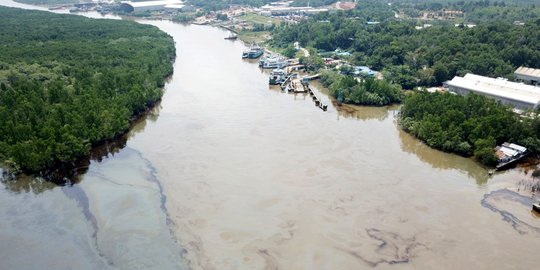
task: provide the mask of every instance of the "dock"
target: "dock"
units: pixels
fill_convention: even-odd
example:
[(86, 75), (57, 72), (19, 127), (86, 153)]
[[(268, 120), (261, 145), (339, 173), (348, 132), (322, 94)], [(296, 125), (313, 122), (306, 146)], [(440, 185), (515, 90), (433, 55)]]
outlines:
[(292, 80), (289, 82), (288, 92), (299, 93), (306, 93), (308, 92), (307, 87), (303, 84), (302, 83), (300, 79), (296, 78)]
[(229, 31), (235, 34), (238, 34), (238, 31), (233, 28), (229, 26), (223, 25), (216, 25), (221, 28)]
[(323, 104), (321, 100), (314, 92), (309, 85), (304, 83), (306, 86), (308, 90), (309, 95), (312, 96), (312, 100), (314, 101), (315, 105), (324, 111), (326, 111), (328, 107), (328, 105), (327, 104)]
[(302, 65), (299, 65), (300, 64), (296, 65), (288, 65), (290, 66), (286, 67), (286, 71), (289, 73), (293, 72), (294, 71), (299, 71), (299, 70), (304, 68), (306, 66)]
[(320, 77), (320, 74), (313, 74), (315, 75), (304, 76), (303, 79), (309, 81), (317, 79)]
[(306, 79), (306, 77), (299, 78), (296, 76), (289, 76), (281, 85), (282, 90), (289, 93), (296, 93), (294, 94), (303, 93), (308, 93), (315, 105), (324, 111), (327, 111), (328, 105), (323, 103), (322, 101), (316, 94), (312, 89), (309, 84), (309, 79)]

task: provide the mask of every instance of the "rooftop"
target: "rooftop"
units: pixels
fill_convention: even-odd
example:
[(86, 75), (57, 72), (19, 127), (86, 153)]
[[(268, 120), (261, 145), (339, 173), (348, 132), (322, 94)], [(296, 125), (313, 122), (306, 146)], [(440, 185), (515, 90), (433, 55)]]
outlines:
[(182, 4), (168, 4), (164, 7), (166, 8), (175, 9), (181, 9), (186, 6)]
[(135, 7), (144, 7), (157, 6), (176, 5), (181, 5), (184, 3), (180, 0), (159, 0), (157, 1), (152, 1), (134, 2), (126, 1), (121, 3), (132, 5), (130, 6)]
[(507, 81), (506, 79), (486, 77), (468, 73), (463, 77), (456, 76), (450, 81), (446, 82), (447, 85), (467, 89), (484, 94), (532, 104), (538, 104), (540, 101), (540, 87)]
[(517, 75), (522, 75), (527, 76), (540, 78), (540, 69), (537, 69), (525, 67), (521, 66), (523, 67), (519, 67), (514, 73)]

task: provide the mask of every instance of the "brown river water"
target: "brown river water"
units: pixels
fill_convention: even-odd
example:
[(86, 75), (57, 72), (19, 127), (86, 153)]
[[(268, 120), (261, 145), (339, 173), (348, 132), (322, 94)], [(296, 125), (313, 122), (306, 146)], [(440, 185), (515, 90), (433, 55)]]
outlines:
[[(0, 182), (0, 269), (464, 269), (539, 269), (540, 217), (530, 210), (535, 197), (530, 188), (535, 181), (526, 169), (515, 169), (489, 176), (487, 170), (471, 160), (431, 149), (399, 129), (395, 120), (400, 107), (335, 107), (317, 83), (312, 83), (317, 93), (330, 106), (326, 113), (316, 107), (309, 96), (288, 94), (267, 86), (268, 73), (257, 68), (256, 62), (240, 59), (243, 43), (224, 40), (228, 33), (214, 27), (182, 25), (166, 21), (139, 21), (156, 26), (174, 37), (177, 48), (174, 74), (167, 84), (162, 102), (135, 125), (123, 141), (102, 148), (94, 155), (86, 172), (72, 186), (58, 187), (31, 176)], [(19, 5), (7, 0), (0, 0), (1, 5)]]

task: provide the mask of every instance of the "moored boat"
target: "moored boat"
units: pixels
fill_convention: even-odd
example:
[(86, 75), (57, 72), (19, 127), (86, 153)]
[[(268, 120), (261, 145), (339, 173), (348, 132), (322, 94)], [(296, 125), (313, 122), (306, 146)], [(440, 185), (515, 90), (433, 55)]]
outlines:
[(271, 73), (270, 77), (269, 78), (269, 84), (272, 85), (276, 85), (281, 84), (286, 80), (287, 76), (285, 70), (281, 69), (274, 69)]
[(286, 59), (279, 57), (268, 57), (270, 58), (261, 59), (259, 66), (263, 68), (264, 69), (282, 69), (288, 66), (288, 63)]
[(499, 164), (496, 166), (496, 170), (502, 170), (509, 167), (528, 155), (529, 153), (528, 149), (522, 146), (516, 144), (505, 142), (501, 146), (497, 146), (495, 150), (496, 150), (496, 154), (498, 158)]
[(258, 58), (264, 54), (264, 49), (258, 46), (254, 46), (252, 47), (251, 47), (247, 50), (243, 52), (242, 57), (243, 58), (254, 59)]
[(538, 213), (540, 213), (540, 203), (535, 203), (532, 205), (532, 209)]
[(226, 40), (235, 40), (239, 37), (237, 35), (230, 33), (232, 34), (224, 38)]

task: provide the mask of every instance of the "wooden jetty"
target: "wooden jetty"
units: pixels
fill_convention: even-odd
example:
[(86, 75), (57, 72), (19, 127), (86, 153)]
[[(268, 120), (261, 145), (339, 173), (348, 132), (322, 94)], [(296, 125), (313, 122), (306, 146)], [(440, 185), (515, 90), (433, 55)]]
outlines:
[(295, 77), (293, 80), (290, 75), (285, 81), (282, 85), (282, 90), (283, 90), (290, 93), (308, 93), (312, 98), (312, 100), (316, 106), (325, 111), (327, 110), (328, 106), (327, 104), (323, 104), (321, 99), (317, 96), (311, 88), (307, 79), (306, 81), (304, 76), (302, 79)]
[(289, 74), (290, 73), (294, 71), (297, 71), (304, 68), (306, 66), (302, 65), (291, 65), (287, 67), (286, 66), (286, 70)]
[(237, 35), (238, 33), (238, 31), (230, 26), (224, 25), (218, 25), (218, 27), (222, 28), (231, 32)]
[(319, 78), (320, 76), (320, 74), (315, 74), (313, 75), (305, 76), (304, 75), (303, 80), (308, 81), (314, 80)]

